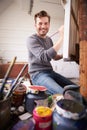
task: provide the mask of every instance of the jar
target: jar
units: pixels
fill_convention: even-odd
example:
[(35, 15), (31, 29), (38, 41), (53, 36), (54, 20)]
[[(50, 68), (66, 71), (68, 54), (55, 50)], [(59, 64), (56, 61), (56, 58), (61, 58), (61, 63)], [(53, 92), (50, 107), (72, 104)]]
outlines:
[(25, 85), (21, 84), (18, 84), (17, 88), (13, 91), (12, 98), (12, 105), (16, 107), (17, 107), (23, 104), (23, 101), (26, 93), (26, 89)]

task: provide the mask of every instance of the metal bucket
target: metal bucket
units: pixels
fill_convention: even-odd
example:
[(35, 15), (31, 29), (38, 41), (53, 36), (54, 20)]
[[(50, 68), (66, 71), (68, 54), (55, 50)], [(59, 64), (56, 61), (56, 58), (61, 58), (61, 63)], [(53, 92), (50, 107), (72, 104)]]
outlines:
[(8, 126), (10, 122), (10, 114), (11, 102), (11, 98), (12, 97), (8, 98), (5, 100), (0, 100), (0, 130), (5, 130)]

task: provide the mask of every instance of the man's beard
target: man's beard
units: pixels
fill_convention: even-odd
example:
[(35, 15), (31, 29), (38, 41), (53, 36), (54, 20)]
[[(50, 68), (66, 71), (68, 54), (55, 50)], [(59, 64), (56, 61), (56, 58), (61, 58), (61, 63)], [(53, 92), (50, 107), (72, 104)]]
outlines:
[(48, 34), (48, 30), (44, 31), (46, 30), (42, 31), (40, 31), (42, 32), (38, 34), (43, 37), (46, 36), (47, 32)]

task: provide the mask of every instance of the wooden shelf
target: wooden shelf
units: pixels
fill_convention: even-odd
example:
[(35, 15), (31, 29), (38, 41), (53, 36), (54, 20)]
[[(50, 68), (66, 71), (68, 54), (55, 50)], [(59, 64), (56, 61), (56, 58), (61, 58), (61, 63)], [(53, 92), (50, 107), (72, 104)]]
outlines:
[[(25, 63), (15, 63), (13, 67), (11, 72), (10, 73), (8, 78), (16, 78), (20, 72), (23, 67)], [(4, 74), (5, 75), (8, 68), (10, 64), (11, 63), (6, 63), (8, 64), (0, 64), (0, 78), (4, 78)], [(26, 73), (28, 73), (28, 67), (27, 67), (22, 74), (23, 75)]]

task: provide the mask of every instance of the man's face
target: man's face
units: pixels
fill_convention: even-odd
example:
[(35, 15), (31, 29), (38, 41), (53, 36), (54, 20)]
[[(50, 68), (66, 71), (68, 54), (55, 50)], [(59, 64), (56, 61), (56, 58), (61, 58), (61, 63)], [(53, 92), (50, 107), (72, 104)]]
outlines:
[(44, 17), (38, 18), (37, 16), (36, 20), (35, 25), (38, 35), (42, 37), (45, 37), (49, 30), (50, 24), (48, 17)]

